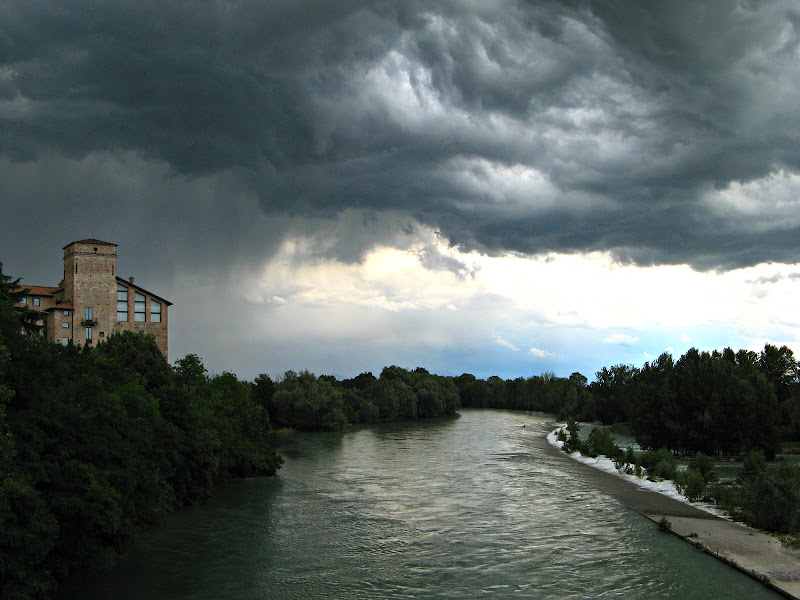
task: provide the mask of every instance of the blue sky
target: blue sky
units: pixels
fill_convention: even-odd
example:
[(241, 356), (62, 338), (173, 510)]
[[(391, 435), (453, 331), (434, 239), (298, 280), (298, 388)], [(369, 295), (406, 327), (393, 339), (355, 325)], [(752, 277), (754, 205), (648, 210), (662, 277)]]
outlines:
[(620, 363), (641, 364), (667, 350), (677, 356), (689, 348), (762, 348), (766, 342), (800, 348), (796, 301), (800, 279), (800, 31), (800, 10), (794, 1), (640, 2), (293, 2), (127, 2), (6, 3), (0, 6), (0, 191), (5, 213), (0, 255), (5, 271), (32, 285), (58, 283), (63, 245), (90, 236), (119, 244), (119, 271), (174, 303), (170, 313), (170, 360), (196, 352), (212, 372), (232, 371), (246, 378), (303, 369), (345, 377), (395, 364), (443, 373), (511, 377), (579, 371), (591, 379), (598, 368)]

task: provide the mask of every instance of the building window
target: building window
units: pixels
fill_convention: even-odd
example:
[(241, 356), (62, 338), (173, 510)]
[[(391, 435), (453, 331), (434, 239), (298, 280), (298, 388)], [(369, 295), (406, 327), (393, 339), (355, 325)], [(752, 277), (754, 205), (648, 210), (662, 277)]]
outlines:
[(150, 309), (151, 317), (151, 322), (156, 323), (161, 323), (161, 303), (152, 299), (151, 300), (151, 311)]
[(64, 316), (69, 316), (69, 312), (68, 310), (64, 310), (63, 313)]
[(93, 317), (93, 308), (91, 307), (86, 307), (85, 312), (85, 319), (88, 321), (93, 320), (92, 315)]
[(25, 297), (20, 301), (22, 305), (27, 305), (27, 298)]
[(62, 337), (61, 340), (61, 342), (63, 346), (67, 346), (68, 344), (69, 338), (65, 337)]
[(35, 307), (39, 307), (40, 305), (40, 298), (36, 297), (34, 299), (34, 305)]
[(65, 321), (66, 322), (62, 322), (62, 328), (66, 329), (69, 328), (69, 323)]
[(120, 284), (117, 284), (117, 321), (124, 322), (128, 321), (128, 288)]
[(139, 293), (135, 293), (134, 298), (135, 299), (134, 306), (135, 318), (135, 322), (146, 322), (145, 296)]
[(86, 343), (91, 345), (93, 336), (93, 331), (91, 327), (87, 327), (85, 330), (85, 335)]

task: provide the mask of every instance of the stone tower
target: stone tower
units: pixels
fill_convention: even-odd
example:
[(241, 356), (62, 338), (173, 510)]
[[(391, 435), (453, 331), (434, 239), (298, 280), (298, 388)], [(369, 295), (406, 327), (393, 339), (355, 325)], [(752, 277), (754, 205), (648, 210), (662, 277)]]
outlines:
[(114, 330), (116, 323), (116, 271), (117, 245), (94, 239), (85, 239), (71, 243), (64, 247), (64, 279), (63, 288), (66, 301), (70, 302), (74, 307), (75, 328), (73, 332), (73, 342), (92, 344), (96, 343)]

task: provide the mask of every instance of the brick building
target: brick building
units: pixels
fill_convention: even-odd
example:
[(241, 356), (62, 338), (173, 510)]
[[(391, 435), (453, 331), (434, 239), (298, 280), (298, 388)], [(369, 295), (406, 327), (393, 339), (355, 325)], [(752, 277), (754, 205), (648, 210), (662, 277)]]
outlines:
[(22, 302), (41, 316), (36, 324), (47, 341), (66, 345), (71, 342), (77, 345), (102, 343), (112, 333), (128, 330), (153, 334), (163, 355), (168, 358), (168, 308), (172, 303), (135, 284), (133, 276), (128, 280), (118, 277), (116, 267), (117, 245), (93, 238), (73, 242), (64, 247), (64, 277), (58, 287), (24, 286), (30, 290)]

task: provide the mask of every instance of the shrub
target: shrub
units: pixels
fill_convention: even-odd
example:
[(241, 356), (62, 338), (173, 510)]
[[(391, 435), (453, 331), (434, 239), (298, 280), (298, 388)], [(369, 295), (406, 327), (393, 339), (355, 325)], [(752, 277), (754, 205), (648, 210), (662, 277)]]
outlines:
[(797, 531), (800, 526), (800, 470), (783, 461), (776, 469), (769, 469), (763, 463), (763, 454), (759, 451), (752, 451), (745, 460), (745, 468), (738, 478), (738, 503), (741, 508), (741, 515), (747, 522), (756, 527), (779, 533)]
[(698, 471), (706, 484), (717, 481), (718, 479), (717, 473), (713, 470), (713, 462), (708, 456), (701, 452), (698, 452), (689, 464), (689, 469)]
[(649, 478), (674, 479), (677, 469), (677, 460), (671, 451), (665, 448), (661, 448), (655, 451), (649, 451), (643, 454), (641, 458), (642, 466), (647, 470)]
[(659, 530), (666, 533), (672, 531), (672, 525), (670, 521), (664, 516), (662, 516), (658, 523)]
[(586, 441), (590, 456), (604, 455), (613, 459), (619, 459), (623, 457), (624, 453), (614, 442), (613, 438), (605, 429), (595, 428), (590, 433)]
[(696, 502), (704, 498), (706, 493), (706, 482), (703, 476), (699, 470), (694, 468), (689, 468), (685, 470), (677, 472), (675, 480), (676, 486), (679, 492), (692, 502)]

